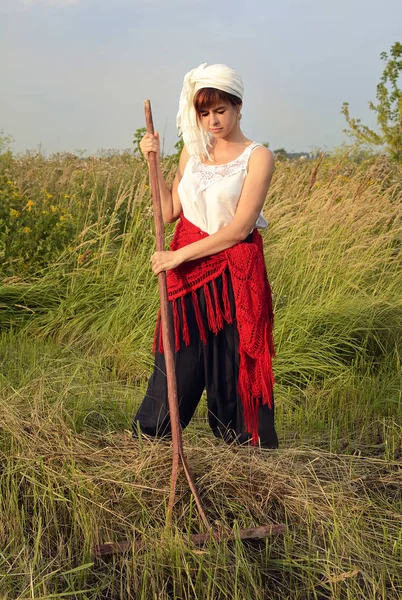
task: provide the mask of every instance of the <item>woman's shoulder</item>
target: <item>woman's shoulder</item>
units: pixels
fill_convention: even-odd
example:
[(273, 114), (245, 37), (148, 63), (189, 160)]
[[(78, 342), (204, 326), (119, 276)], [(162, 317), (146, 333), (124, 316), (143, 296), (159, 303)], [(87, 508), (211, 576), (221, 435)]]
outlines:
[(257, 141), (252, 141), (251, 145), (250, 143), (250, 147), (252, 150), (252, 154), (258, 153), (262, 156), (270, 156), (274, 157), (273, 152), (264, 144)]
[(179, 170), (182, 175), (190, 158), (190, 155), (185, 145), (184, 145), (181, 152), (179, 160)]
[(183, 146), (180, 157), (180, 161), (182, 161), (186, 163), (189, 160), (190, 156), (189, 152), (185, 144)]
[(254, 146), (250, 155), (248, 163), (248, 172), (254, 173), (258, 173), (259, 175), (264, 174), (268, 176), (271, 176), (275, 168), (275, 161), (273, 152), (268, 148), (262, 144), (259, 144)]
[(250, 160), (254, 162), (259, 162), (274, 163), (274, 155), (272, 151), (267, 147), (265, 145), (258, 142), (253, 142), (250, 146), (251, 151)]

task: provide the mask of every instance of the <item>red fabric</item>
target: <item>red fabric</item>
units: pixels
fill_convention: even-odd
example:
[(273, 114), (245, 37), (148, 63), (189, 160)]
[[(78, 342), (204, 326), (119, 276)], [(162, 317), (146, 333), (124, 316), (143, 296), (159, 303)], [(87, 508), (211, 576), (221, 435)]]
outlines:
[[(173, 304), (175, 343), (176, 351), (180, 348), (179, 316), (177, 304), (178, 298), (182, 300), (183, 323), (182, 339), (187, 346), (190, 342), (184, 307), (183, 297), (191, 292), (196, 318), (202, 341), (206, 344), (206, 334), (195, 290), (204, 286), (208, 327), (215, 334), (224, 327), (224, 322), (232, 322), (233, 318), (230, 308), (225, 270), (229, 270), (233, 287), (239, 342), (240, 363), (238, 389), (243, 407), (245, 427), (251, 435), (254, 446), (258, 444), (258, 410), (260, 402), (272, 408), (274, 379), (272, 367), (272, 359), (275, 355), (272, 330), (274, 319), (271, 292), (266, 270), (261, 234), (254, 228), (251, 242), (237, 244), (226, 250), (210, 256), (183, 263), (178, 267), (167, 272), (168, 298)], [(169, 249), (173, 251), (209, 236), (185, 218), (182, 213)], [(223, 280), (222, 306), (220, 305), (214, 280), (221, 275)], [(211, 281), (214, 303), (207, 285)], [(156, 336), (153, 350), (156, 351)], [(164, 350), (159, 343), (159, 352)]]

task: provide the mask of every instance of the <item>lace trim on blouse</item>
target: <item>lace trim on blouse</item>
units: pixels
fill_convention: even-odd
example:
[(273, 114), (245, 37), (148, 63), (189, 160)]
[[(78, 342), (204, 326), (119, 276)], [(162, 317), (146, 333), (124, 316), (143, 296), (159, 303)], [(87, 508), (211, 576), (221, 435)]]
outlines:
[(204, 190), (225, 177), (233, 175), (247, 168), (248, 161), (252, 150), (262, 144), (254, 143), (248, 146), (238, 158), (228, 163), (220, 165), (208, 165), (201, 162), (198, 156), (194, 155), (192, 156), (193, 162), (192, 172), (201, 190)]

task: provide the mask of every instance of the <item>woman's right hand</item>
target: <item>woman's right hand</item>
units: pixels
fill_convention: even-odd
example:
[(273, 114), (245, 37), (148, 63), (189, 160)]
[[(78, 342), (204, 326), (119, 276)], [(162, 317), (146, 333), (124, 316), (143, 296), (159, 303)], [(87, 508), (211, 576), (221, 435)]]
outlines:
[(156, 131), (154, 135), (150, 133), (146, 133), (139, 143), (140, 149), (147, 161), (149, 160), (149, 152), (155, 152), (157, 160), (158, 162), (160, 158), (160, 142), (159, 133)]

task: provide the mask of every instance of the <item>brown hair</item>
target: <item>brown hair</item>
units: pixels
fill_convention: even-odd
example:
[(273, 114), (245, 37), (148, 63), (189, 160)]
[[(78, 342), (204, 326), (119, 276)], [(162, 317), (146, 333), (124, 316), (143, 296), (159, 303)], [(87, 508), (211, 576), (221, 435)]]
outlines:
[(198, 116), (205, 110), (217, 105), (222, 102), (230, 102), (234, 106), (241, 105), (242, 101), (239, 97), (224, 91), (215, 88), (205, 87), (207, 88), (202, 88), (195, 94), (194, 101), (194, 106)]

